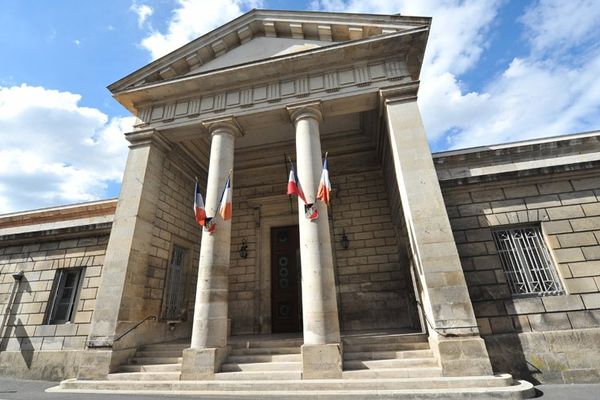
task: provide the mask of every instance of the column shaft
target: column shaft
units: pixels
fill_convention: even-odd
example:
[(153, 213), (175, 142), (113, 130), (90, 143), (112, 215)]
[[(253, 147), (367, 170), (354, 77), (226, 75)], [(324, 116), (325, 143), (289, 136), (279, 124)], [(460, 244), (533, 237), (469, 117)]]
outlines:
[[(191, 348), (207, 348), (224, 347), (227, 343), (228, 294), (228, 271), (230, 263), (231, 220), (224, 221), (220, 218), (215, 218), (217, 225), (214, 232), (210, 234), (205, 232), (202, 234), (193, 327), (191, 344)], [(218, 129), (213, 132), (211, 147), (206, 198), (206, 208), (207, 216), (212, 217), (218, 214), (219, 200), (229, 172), (233, 167), (234, 134), (224, 129)]]
[(228, 119), (207, 124), (212, 136), (205, 207), (207, 216), (215, 218), (216, 228), (212, 233), (202, 232), (198, 275), (191, 343), (191, 348), (184, 350), (181, 380), (211, 379), (220, 368), (228, 353), (227, 341), (228, 337), (228, 273), (230, 264), (231, 220), (224, 221), (218, 214), (219, 201), (228, 176), (233, 167), (235, 136), (241, 132), (233, 120)]
[[(302, 286), (303, 326), (304, 343), (302, 347), (303, 369), (303, 379), (341, 378), (342, 362), (338, 314), (336, 296), (331, 240), (330, 236), (327, 206), (320, 201), (316, 204), (319, 216), (316, 220), (308, 220), (304, 214), (304, 202), (299, 198), (299, 222)], [(308, 202), (314, 202), (322, 168), (321, 148), (319, 132), (320, 112), (317, 107), (303, 107), (288, 109), (296, 128), (296, 142), (298, 177), (306, 198)]]

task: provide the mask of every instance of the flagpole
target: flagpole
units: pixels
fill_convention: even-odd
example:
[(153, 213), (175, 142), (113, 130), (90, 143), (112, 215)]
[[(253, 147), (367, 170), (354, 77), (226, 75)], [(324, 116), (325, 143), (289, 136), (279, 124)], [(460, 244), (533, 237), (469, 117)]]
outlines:
[[(288, 166), (287, 161), (289, 158), (285, 152), (284, 153), (284, 162), (286, 169), (286, 182), (287, 182), (289, 175), (289, 170)], [(290, 206), (290, 214), (293, 214), (293, 207), (292, 196), (290, 195), (288, 195)], [(290, 162), (291, 164), (291, 159)]]

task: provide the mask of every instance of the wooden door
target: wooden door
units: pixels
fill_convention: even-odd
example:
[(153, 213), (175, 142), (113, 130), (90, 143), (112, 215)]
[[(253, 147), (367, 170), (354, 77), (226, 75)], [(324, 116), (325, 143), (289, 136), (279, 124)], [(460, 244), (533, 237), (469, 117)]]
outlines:
[(301, 276), (298, 226), (272, 228), (271, 233), (271, 293), (272, 333), (298, 332), (302, 331), (301, 290)]

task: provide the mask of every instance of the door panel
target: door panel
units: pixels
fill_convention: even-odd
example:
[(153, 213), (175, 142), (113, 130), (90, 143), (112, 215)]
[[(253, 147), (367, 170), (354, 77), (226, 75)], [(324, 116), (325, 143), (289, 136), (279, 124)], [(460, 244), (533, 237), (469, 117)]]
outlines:
[(297, 332), (302, 330), (300, 261), (299, 248), (299, 237), (298, 226), (291, 226), (287, 227), (271, 228), (271, 288), (272, 333)]

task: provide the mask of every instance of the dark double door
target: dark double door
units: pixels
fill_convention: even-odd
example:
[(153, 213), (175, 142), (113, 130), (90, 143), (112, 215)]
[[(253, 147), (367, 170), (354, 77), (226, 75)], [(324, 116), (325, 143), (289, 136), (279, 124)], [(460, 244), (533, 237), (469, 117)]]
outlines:
[(301, 289), (301, 276), (298, 226), (272, 228), (271, 233), (271, 305), (272, 333), (300, 332), (302, 328)]

